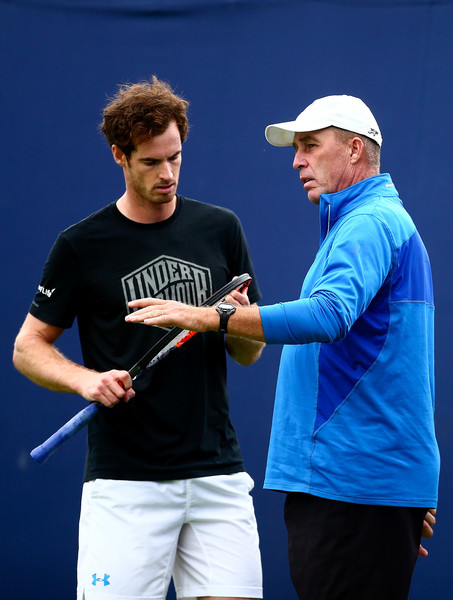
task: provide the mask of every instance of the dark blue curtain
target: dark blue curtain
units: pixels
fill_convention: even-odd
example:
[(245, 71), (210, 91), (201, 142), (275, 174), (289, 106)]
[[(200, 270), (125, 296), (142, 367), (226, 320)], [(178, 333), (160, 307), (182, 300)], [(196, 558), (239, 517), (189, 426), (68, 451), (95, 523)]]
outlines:
[[(264, 139), (264, 128), (268, 123), (293, 119), (314, 98), (338, 92), (360, 96), (372, 109), (383, 132), (382, 170), (390, 172), (405, 204), (417, 224), (431, 257), (436, 290), (437, 428), (443, 464), (436, 536), (427, 543), (431, 555), (418, 563), (410, 599), (446, 598), (453, 587), (449, 558), (453, 524), (451, 368), (452, 243), (449, 232), (453, 79), (453, 3), (449, 1), (143, 0), (0, 0), (0, 94), (2, 194), (0, 198), (2, 278), (1, 283), (3, 415), (0, 458), (3, 465), (0, 544), (1, 595), (9, 600), (74, 598), (78, 516), (85, 438), (82, 432), (41, 467), (33, 463), (27, 453), (85, 404), (79, 397), (48, 392), (26, 381), (11, 365), (12, 345), (38, 283), (47, 252), (59, 231), (121, 195), (124, 182), (98, 129), (103, 105), (119, 84), (156, 76), (168, 81), (190, 101), (191, 132), (185, 146), (180, 190), (184, 195), (234, 209), (243, 222), (266, 303), (295, 298), (318, 246), (318, 210), (309, 204), (292, 165), (292, 150), (272, 148)], [(256, 483), (254, 495), (260, 529), (267, 600), (296, 599), (289, 579), (281, 494), (262, 490), (280, 347), (269, 347), (258, 364), (246, 369), (230, 364), (231, 415), (238, 431), (247, 466)], [(76, 360), (81, 359), (75, 331), (70, 330), (62, 338), (60, 348)]]

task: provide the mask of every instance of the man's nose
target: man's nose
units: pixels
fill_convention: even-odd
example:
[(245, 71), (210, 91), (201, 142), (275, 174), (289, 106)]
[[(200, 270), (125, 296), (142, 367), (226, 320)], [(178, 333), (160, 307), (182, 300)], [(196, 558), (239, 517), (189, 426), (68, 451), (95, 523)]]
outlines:
[(302, 168), (306, 167), (308, 163), (306, 159), (301, 151), (297, 151), (294, 158), (293, 164), (293, 168), (299, 170)]
[(167, 161), (162, 163), (162, 165), (160, 173), (160, 177), (163, 179), (171, 179), (173, 176), (173, 172), (171, 164)]

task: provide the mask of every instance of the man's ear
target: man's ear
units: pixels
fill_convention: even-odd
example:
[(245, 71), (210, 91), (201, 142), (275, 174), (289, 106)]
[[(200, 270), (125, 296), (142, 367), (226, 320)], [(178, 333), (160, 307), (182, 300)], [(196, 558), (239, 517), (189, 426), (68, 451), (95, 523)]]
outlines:
[(117, 146), (115, 144), (111, 146), (112, 153), (115, 161), (118, 165), (124, 168), (126, 166), (127, 162), (127, 158), (123, 151)]
[(364, 150), (364, 144), (361, 138), (357, 137), (354, 137), (349, 140), (350, 148), (350, 156), (351, 164), (356, 164), (360, 159), (363, 154)]

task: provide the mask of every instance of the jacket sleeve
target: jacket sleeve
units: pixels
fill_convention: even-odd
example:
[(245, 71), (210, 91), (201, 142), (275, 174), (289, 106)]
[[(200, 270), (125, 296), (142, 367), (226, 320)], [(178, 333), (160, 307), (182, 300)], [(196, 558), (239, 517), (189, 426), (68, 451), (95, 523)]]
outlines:
[[(347, 219), (323, 242), (331, 244), (325, 254), (321, 250), (312, 268), (317, 275), (308, 290), (302, 287), (302, 296), (299, 300), (261, 307), (260, 311), (265, 337), (267, 343), (300, 344), (315, 342), (333, 342), (341, 340), (348, 332), (356, 320), (367, 308), (380, 289), (393, 267), (396, 260), (396, 253), (394, 241), (386, 225), (378, 217), (368, 214), (362, 214)], [(320, 256), (325, 256), (323, 265), (319, 265)]]

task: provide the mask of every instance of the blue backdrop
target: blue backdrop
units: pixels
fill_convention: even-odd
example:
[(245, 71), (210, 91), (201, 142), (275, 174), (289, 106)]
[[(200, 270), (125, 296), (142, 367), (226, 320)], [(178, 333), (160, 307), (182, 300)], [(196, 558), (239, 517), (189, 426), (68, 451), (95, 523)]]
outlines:
[[(384, 134), (382, 171), (388, 171), (419, 228), (431, 256), (436, 292), (437, 430), (443, 461), (436, 535), (427, 545), (431, 555), (418, 563), (411, 600), (451, 597), (453, 576), (450, 566), (450, 541), (453, 534), (452, 435), (450, 340), (453, 332), (451, 270), (453, 259), (449, 226), (451, 165), (453, 9), (452, 1), (244, 0), (0, 0), (1, 203), (1, 302), (2, 332), (1, 357), (4, 416), (1, 421), (1, 596), (9, 600), (74, 599), (77, 528), (85, 438), (81, 432), (43, 466), (33, 463), (27, 453), (85, 404), (78, 396), (49, 393), (25, 380), (11, 365), (12, 344), (36, 288), (47, 253), (59, 231), (121, 195), (123, 178), (97, 128), (107, 96), (114, 94), (117, 84), (157, 76), (168, 81), (190, 101), (191, 134), (185, 145), (180, 191), (185, 195), (233, 209), (243, 222), (266, 303), (295, 298), (318, 245), (318, 210), (310, 205), (292, 166), (292, 150), (272, 148), (264, 139), (264, 127), (271, 122), (290, 120), (318, 96), (345, 93), (360, 96), (372, 109)], [(259, 363), (246, 369), (230, 364), (231, 409), (249, 471), (256, 481), (254, 496), (261, 537), (266, 600), (296, 600), (289, 578), (281, 494), (262, 489), (280, 347), (268, 347)], [(76, 360), (80, 358), (75, 330), (63, 335), (61, 349)]]

